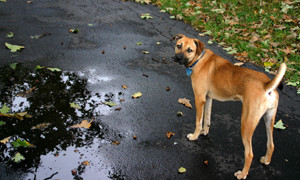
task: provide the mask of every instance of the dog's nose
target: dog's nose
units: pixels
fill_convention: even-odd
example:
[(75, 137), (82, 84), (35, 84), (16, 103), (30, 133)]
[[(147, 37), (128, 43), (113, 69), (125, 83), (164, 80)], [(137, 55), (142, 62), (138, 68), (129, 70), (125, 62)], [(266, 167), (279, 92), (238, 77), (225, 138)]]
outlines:
[(174, 58), (175, 63), (176, 62), (180, 62), (179, 61), (184, 58), (183, 54), (176, 54)]

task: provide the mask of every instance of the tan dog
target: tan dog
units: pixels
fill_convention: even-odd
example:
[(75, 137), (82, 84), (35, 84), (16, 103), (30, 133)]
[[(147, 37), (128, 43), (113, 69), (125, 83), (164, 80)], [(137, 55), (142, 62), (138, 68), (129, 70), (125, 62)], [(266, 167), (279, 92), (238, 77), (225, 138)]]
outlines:
[[(191, 80), (195, 98), (196, 114), (196, 127), (194, 133), (186, 135), (189, 140), (196, 140), (200, 134), (207, 135), (209, 131), (212, 99), (215, 99), (220, 101), (239, 100), (243, 102), (241, 121), (241, 134), (244, 147), (245, 164), (242, 170), (235, 173), (236, 179), (246, 179), (253, 158), (252, 145), (252, 135), (261, 117), (264, 116), (267, 135), (267, 151), (265, 156), (261, 157), (260, 162), (266, 165), (270, 163), (274, 149), (273, 138), (273, 127), (277, 110), (279, 96), (276, 89), (280, 83), (286, 71), (286, 64), (282, 63), (276, 76), (271, 81), (265, 74), (253, 70), (241, 67), (235, 66), (228, 61), (217, 55), (208, 49), (204, 49), (204, 45), (199, 39), (192, 39), (178, 33), (174, 38), (176, 40), (175, 55), (174, 61), (187, 66), (187, 75), (191, 75)], [(202, 126), (203, 112), (205, 112), (203, 125)]]

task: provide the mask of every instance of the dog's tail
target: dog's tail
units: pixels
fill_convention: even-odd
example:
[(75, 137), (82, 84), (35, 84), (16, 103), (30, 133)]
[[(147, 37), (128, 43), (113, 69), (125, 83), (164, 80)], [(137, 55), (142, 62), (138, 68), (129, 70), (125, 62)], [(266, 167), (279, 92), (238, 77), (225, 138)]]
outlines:
[(279, 85), (286, 71), (287, 67), (288, 66), (284, 63), (283, 62), (280, 66), (279, 70), (278, 71), (273, 80), (272, 80), (266, 84), (265, 88), (267, 92), (268, 93), (269, 93), (276, 89)]

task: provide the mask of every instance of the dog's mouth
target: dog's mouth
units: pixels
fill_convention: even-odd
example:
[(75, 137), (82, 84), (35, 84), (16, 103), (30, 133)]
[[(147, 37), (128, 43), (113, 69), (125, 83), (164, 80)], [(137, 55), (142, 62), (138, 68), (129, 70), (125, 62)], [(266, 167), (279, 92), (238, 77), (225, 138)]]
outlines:
[(185, 55), (181, 54), (176, 54), (174, 58), (174, 62), (176, 62), (180, 64), (181, 65), (187, 65), (188, 63), (188, 59), (183, 56)]

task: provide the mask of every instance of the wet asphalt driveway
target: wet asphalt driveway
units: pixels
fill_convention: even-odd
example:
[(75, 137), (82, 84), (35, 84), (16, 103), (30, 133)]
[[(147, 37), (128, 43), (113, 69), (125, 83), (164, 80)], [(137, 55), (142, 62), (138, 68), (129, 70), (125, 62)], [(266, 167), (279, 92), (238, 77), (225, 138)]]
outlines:
[[(174, 20), (154, 6), (119, 0), (89, 0), (83, 1), (61, 0), (41, 0), (30, 3), (18, 0), (7, 0), (6, 4), (0, 1), (0, 102), (1, 108), (5, 103), (10, 109), (10, 113), (26, 112), (33, 117), (21, 119), (0, 116), (0, 121), (5, 122), (0, 128), (0, 140), (11, 137), (6, 144), (0, 143), (0, 180), (17, 179), (176, 179), (234, 179), (233, 173), (243, 167), (243, 147), (240, 136), (240, 124), (241, 102), (213, 102), (211, 133), (206, 137), (201, 136), (197, 141), (191, 142), (186, 139), (186, 135), (194, 130), (195, 109), (189, 109), (178, 103), (178, 98), (186, 97), (194, 103), (190, 79), (185, 76), (185, 68), (173, 62), (173, 42), (169, 40), (176, 34), (181, 33), (193, 37), (197, 37), (216, 53), (232, 62), (237, 61), (215, 44), (207, 45), (208, 37), (198, 37), (198, 32), (182, 22)], [(276, 121), (282, 119), (288, 129), (274, 131), (275, 151), (270, 166), (260, 165), (259, 158), (266, 152), (266, 137), (264, 124), (260, 123), (253, 136), (253, 145), (254, 157), (248, 179), (300, 179), (300, 99), (294, 88), (286, 87), (280, 93), (280, 102)], [(25, 46), (24, 50), (13, 53), (5, 47), (5, 41), (11, 44)], [(69, 127), (84, 120), (92, 121), (92, 125), (89, 129)], [(34, 147), (16, 147), (11, 144), (18, 139), (28, 141)], [(12, 159), (18, 151), (26, 159), (16, 164)], [(144, 20), (139, 17), (143, 13), (150, 13), (153, 18)], [(135, 92), (141, 92), (142, 96), (136, 100), (131, 97)], [(181, 175), (177, 172), (180, 167), (186, 168), (187, 172)], [(261, 71), (261, 68), (247, 64), (243, 66)], [(113, 102), (118, 105), (110, 107), (102, 102)], [(166, 136), (166, 132), (176, 133), (169, 140)], [(69, 106), (73, 102), (80, 106), (80, 110)], [(79, 29), (79, 33), (69, 33), (70, 28)], [(5, 37), (8, 32), (14, 32), (14, 38)], [(51, 71), (48, 67), (61, 69), (61, 72)], [(177, 117), (178, 110), (184, 113), (184, 117)], [(10, 63), (18, 63), (15, 69), (10, 67)], [(34, 68), (38, 65), (46, 67), (38, 70)], [(35, 39), (30, 37), (42, 34)], [(126, 90), (121, 85), (127, 85)], [(147, 50), (149, 54), (142, 53)]]

